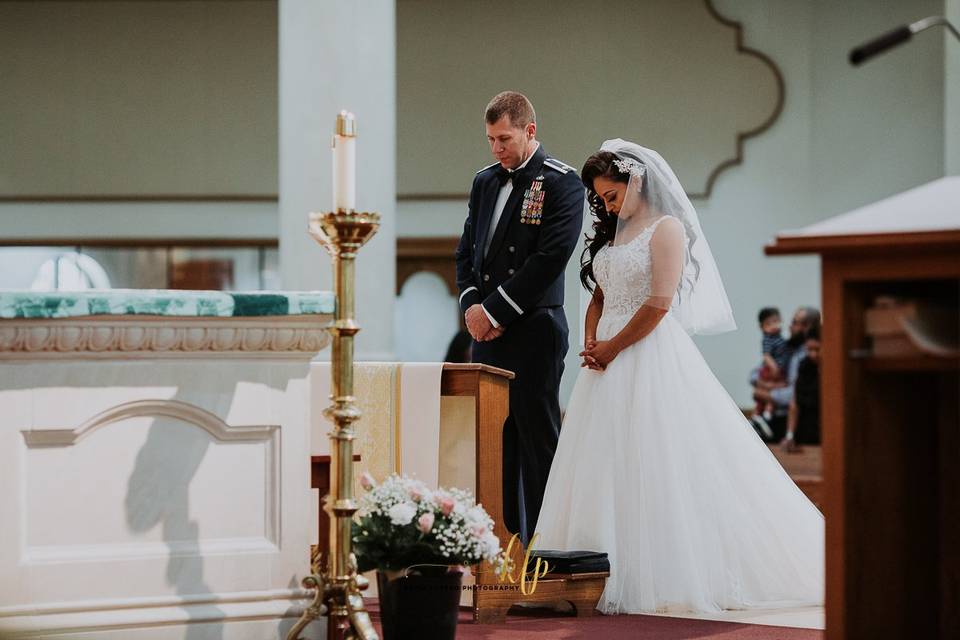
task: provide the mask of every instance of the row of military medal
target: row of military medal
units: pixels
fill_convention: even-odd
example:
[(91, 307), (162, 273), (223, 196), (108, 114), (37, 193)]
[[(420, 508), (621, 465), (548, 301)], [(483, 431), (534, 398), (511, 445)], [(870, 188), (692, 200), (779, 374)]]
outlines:
[(524, 194), (524, 199), (520, 216), (520, 222), (524, 224), (533, 224), (537, 225), (541, 224), (543, 212), (543, 208), (545, 193), (543, 190), (543, 176), (538, 176)]

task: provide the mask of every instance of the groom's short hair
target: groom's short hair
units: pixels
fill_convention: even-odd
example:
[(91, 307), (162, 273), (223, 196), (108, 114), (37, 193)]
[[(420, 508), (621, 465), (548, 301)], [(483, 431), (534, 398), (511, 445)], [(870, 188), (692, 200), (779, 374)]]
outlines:
[(532, 104), (527, 97), (520, 93), (512, 91), (504, 91), (495, 96), (487, 105), (485, 113), (485, 122), (492, 125), (497, 122), (505, 115), (509, 116), (512, 127), (525, 128), (530, 122), (536, 122), (536, 115)]

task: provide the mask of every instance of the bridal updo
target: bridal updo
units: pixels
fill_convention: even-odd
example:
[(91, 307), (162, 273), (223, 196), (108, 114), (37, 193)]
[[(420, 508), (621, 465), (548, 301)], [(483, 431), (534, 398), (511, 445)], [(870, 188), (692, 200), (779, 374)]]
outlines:
[(593, 218), (592, 228), (595, 235), (585, 237), (586, 246), (580, 257), (581, 268), (580, 275), (581, 283), (587, 291), (593, 292), (596, 282), (593, 271), (593, 259), (600, 248), (612, 242), (616, 234), (618, 218), (615, 214), (607, 213), (603, 198), (594, 190), (594, 179), (601, 177), (625, 184), (629, 183), (630, 174), (620, 171), (614, 161), (619, 158), (609, 151), (598, 151), (586, 160), (581, 171), (581, 178), (587, 192), (587, 198)]

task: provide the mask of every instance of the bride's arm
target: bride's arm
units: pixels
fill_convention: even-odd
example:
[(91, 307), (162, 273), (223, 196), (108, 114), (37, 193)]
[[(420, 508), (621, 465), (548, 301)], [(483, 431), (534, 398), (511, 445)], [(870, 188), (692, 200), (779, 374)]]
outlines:
[(667, 309), (649, 304), (649, 300), (641, 306), (623, 329), (611, 339), (611, 345), (617, 354), (647, 336), (659, 323), (667, 313)]
[(666, 218), (659, 224), (651, 239), (651, 294), (620, 332), (608, 341), (597, 343), (593, 350), (588, 350), (587, 353), (599, 366), (604, 367), (622, 351), (650, 334), (666, 314), (671, 305), (682, 275), (684, 256), (684, 236), (682, 224), (674, 218)]
[(589, 304), (586, 311), (584, 325), (585, 329), (584, 334), (584, 350), (579, 354), (583, 359), (581, 366), (596, 370), (602, 369), (596, 363), (594, 359), (587, 357), (588, 352), (596, 346), (597, 342), (596, 338), (597, 326), (602, 315), (603, 305), (603, 293), (599, 286), (596, 286)]
[(585, 346), (589, 347), (591, 343), (596, 342), (596, 334), (597, 328), (603, 309), (603, 293), (599, 286), (595, 286), (591, 300), (586, 310), (584, 328), (585, 326)]

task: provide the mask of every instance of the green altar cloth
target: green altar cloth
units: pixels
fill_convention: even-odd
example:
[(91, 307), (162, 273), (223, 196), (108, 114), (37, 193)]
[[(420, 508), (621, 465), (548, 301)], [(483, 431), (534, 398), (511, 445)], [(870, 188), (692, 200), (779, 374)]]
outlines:
[(140, 315), (182, 317), (246, 317), (333, 314), (335, 305), (334, 293), (325, 291), (269, 292), (232, 292), (210, 291), (116, 289), (112, 290), (55, 291), (0, 290), (0, 319), (17, 318), (49, 319), (105, 315)]

